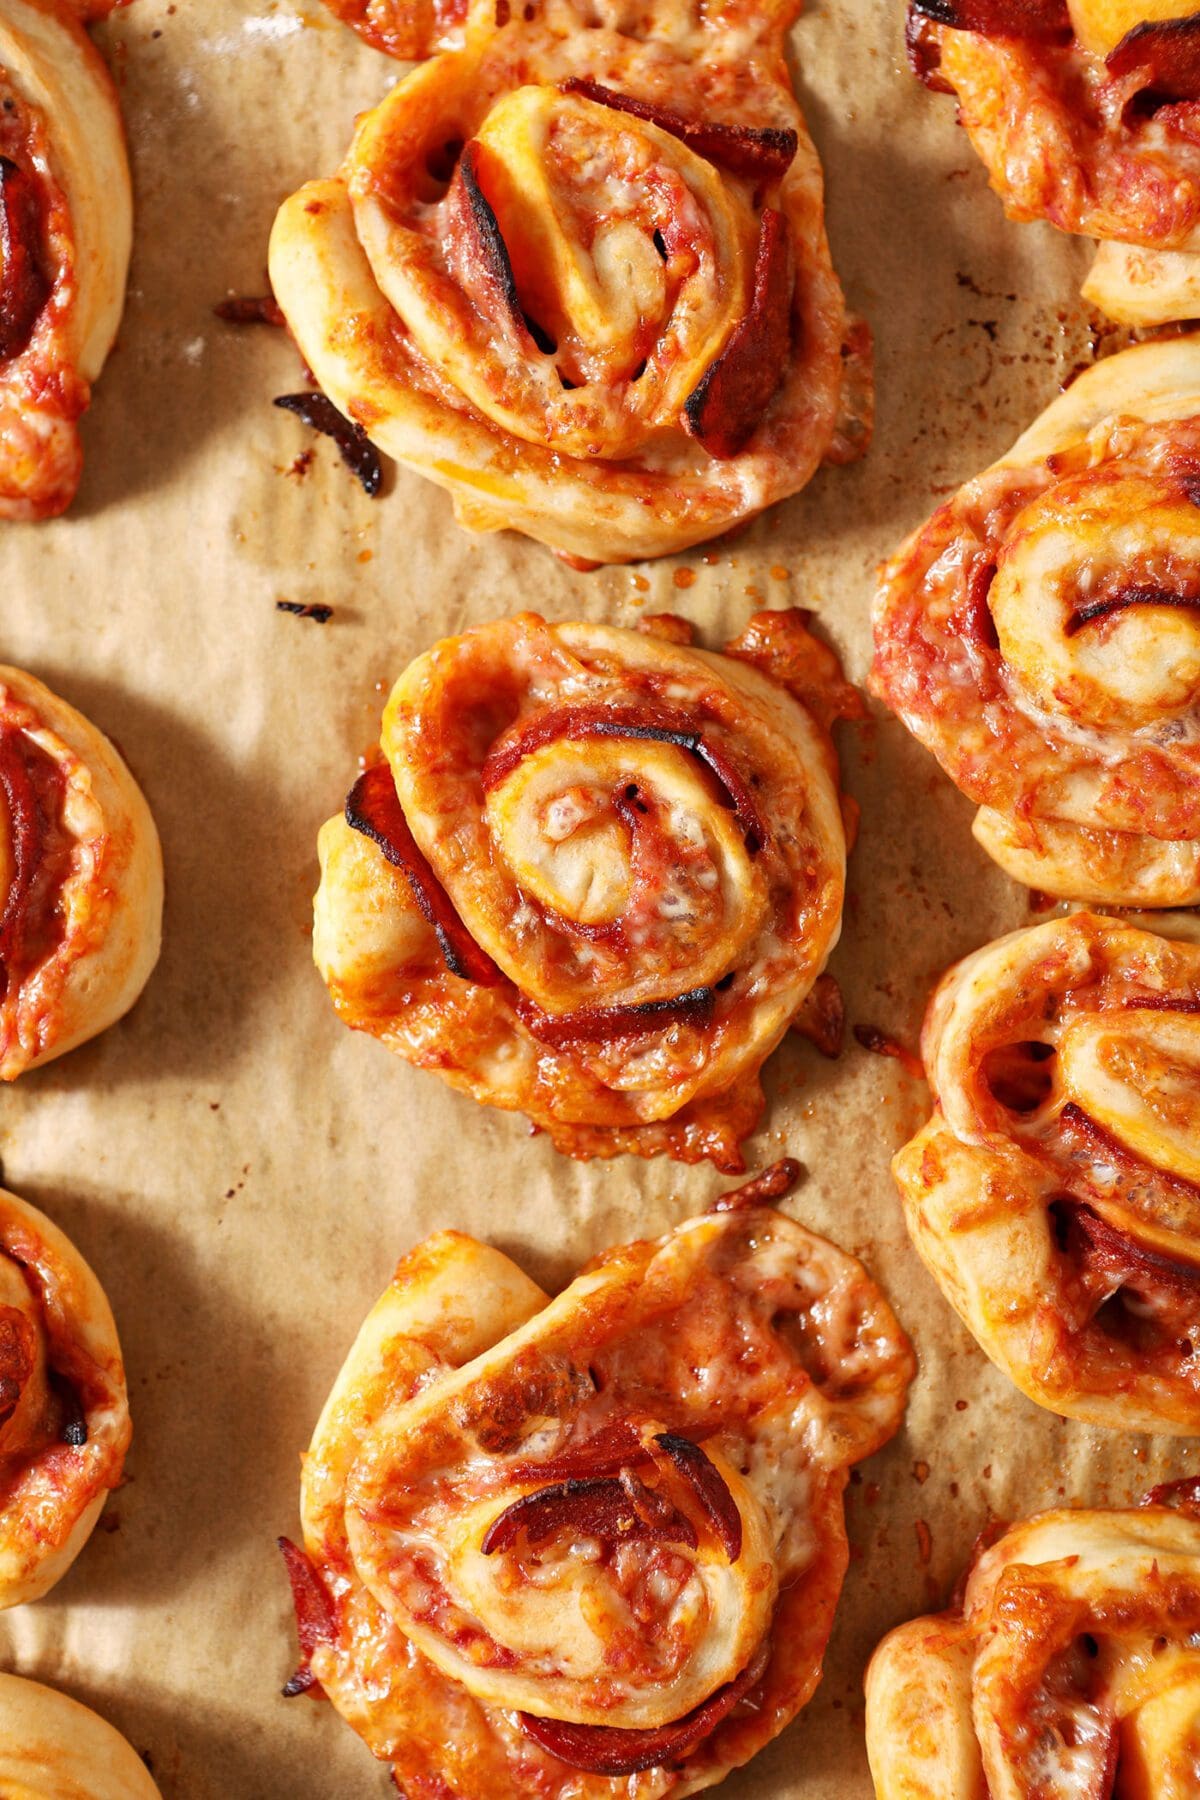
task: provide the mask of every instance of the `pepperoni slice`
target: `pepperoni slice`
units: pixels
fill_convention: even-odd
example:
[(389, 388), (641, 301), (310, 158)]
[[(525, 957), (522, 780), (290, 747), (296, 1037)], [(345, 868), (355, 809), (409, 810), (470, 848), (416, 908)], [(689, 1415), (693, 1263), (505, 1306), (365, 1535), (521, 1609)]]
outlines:
[(684, 405), (683, 424), (711, 456), (722, 459), (736, 455), (757, 429), (778, 387), (787, 362), (791, 331), (792, 270), (786, 229), (782, 214), (768, 207), (762, 214), (749, 309)]
[(510, 1548), (522, 1532), (530, 1544), (537, 1545), (560, 1530), (569, 1530), (577, 1537), (597, 1537), (611, 1543), (650, 1538), (696, 1546), (696, 1531), (682, 1513), (627, 1474), (620, 1478), (571, 1479), (520, 1497), (493, 1520), (480, 1545), (482, 1555), (488, 1556)]
[(1106, 66), (1112, 76), (1122, 78), (1139, 72), (1142, 76), (1142, 87), (1162, 102), (1200, 101), (1200, 14), (1185, 17), (1143, 22), (1132, 28), (1107, 56)]
[(21, 733), (0, 727), (0, 789), (4, 797), (14, 868), (11, 882), (0, 913), (0, 966), (8, 973), (21, 962), (27, 921), (26, 903), (43, 858), (44, 846), (43, 822), (32, 777), (21, 748)]
[(1162, 606), (1180, 608), (1200, 608), (1200, 593), (1189, 595), (1152, 585), (1136, 585), (1121, 589), (1109, 596), (1092, 601), (1078, 607), (1070, 616), (1065, 626), (1065, 635), (1070, 638), (1089, 625), (1129, 609), (1145, 606)]
[(735, 124), (694, 120), (665, 107), (629, 96), (587, 78), (571, 78), (560, 84), (563, 93), (573, 93), (611, 109), (621, 111), (656, 126), (681, 141), (702, 158), (753, 180), (780, 179), (794, 159), (798, 146), (798, 133), (792, 128), (756, 128)]
[(663, 1029), (677, 1023), (700, 1022), (710, 1017), (715, 999), (714, 989), (701, 987), (676, 997), (627, 1006), (608, 1008), (589, 1006), (561, 1015), (548, 1015), (526, 998), (517, 1003), (517, 1013), (527, 1030), (541, 1042), (555, 1048), (571, 1043), (601, 1043)]
[(42, 206), (37, 180), (6, 157), (0, 157), (0, 361), (8, 361), (25, 350), (52, 289), (41, 260)]
[(740, 1512), (724, 1478), (700, 1445), (687, 1438), (671, 1433), (657, 1435), (655, 1441), (667, 1454), (677, 1470), (695, 1494), (709, 1522), (722, 1544), (731, 1564), (738, 1561), (742, 1548), (743, 1530)]
[(292, 1697), (318, 1686), (310, 1666), (312, 1653), (320, 1643), (332, 1641), (336, 1635), (336, 1622), (331, 1598), (305, 1552), (284, 1536), (276, 1540), (284, 1559), (292, 1593), (302, 1658), (300, 1665), (281, 1691), (285, 1697)]
[(413, 836), (403, 813), (388, 764), (380, 763), (365, 772), (354, 785), (346, 801), (345, 814), (348, 825), (374, 842), (389, 862), (406, 876), (416, 905), (435, 932), (448, 969), (458, 978), (486, 986), (495, 985), (504, 979), (493, 960), (474, 941)]
[(934, 23), (987, 36), (1043, 39), (1069, 35), (1071, 27), (1066, 0), (911, 0), (911, 12)]

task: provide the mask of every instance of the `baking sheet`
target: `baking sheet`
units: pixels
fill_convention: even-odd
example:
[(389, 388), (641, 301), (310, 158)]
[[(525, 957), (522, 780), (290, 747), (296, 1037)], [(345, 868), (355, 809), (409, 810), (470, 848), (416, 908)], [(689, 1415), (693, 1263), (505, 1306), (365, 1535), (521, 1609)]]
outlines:
[[(279, 198), (339, 162), (355, 112), (379, 98), (397, 72), (325, 15), (315, 0), (140, 0), (100, 34), (120, 80), (134, 157), (139, 223), (126, 323), (84, 428), (88, 472), (70, 518), (0, 537), (0, 657), (34, 670), (117, 739), (144, 785), (162, 831), (169, 886), (163, 962), (126, 1023), (0, 1095), (0, 1145), (8, 1186), (51, 1212), (90, 1257), (110, 1293), (126, 1352), (136, 1432), (127, 1481), (74, 1570), (45, 1602), (0, 1616), (0, 1664), (54, 1682), (101, 1708), (148, 1757), (166, 1800), (329, 1800), (389, 1793), (386, 1774), (328, 1706), (278, 1697), (295, 1657), (290, 1602), (273, 1538), (296, 1530), (298, 1459), (344, 1352), (399, 1255), (427, 1231), (452, 1224), (492, 1239), (552, 1288), (608, 1243), (667, 1228), (727, 1185), (707, 1169), (625, 1159), (589, 1167), (561, 1159), (518, 1118), (485, 1111), (339, 1026), (309, 959), (316, 828), (339, 805), (395, 674), (436, 637), (523, 607), (632, 625), (642, 611), (684, 610), (714, 647), (761, 605), (813, 606), (856, 680), (866, 674), (872, 566), (958, 482), (1001, 451), (1100, 339), (1075, 293), (1088, 253), (1045, 228), (1007, 226), (946, 100), (926, 95), (903, 69), (900, 0), (816, 0), (794, 34), (800, 91), (827, 171), (834, 256), (851, 298), (876, 328), (879, 415), (874, 451), (859, 468), (830, 471), (735, 541), (660, 564), (576, 575), (524, 539), (467, 537), (438, 489), (400, 471), (377, 503), (362, 495), (323, 440), (306, 475), (287, 471), (313, 439), (269, 400), (300, 385), (297, 357), (281, 332), (220, 324), (211, 307), (227, 293), (263, 292), (266, 236)], [(887, 1160), (926, 1114), (925, 1088), (851, 1039), (836, 1065), (793, 1038), (770, 1065), (767, 1121), (747, 1150), (752, 1168), (787, 1150), (809, 1170), (789, 1209), (864, 1257), (894, 1298), (922, 1359), (905, 1431), (848, 1490), (854, 1555), (822, 1687), (796, 1727), (721, 1791), (736, 1800), (869, 1800), (860, 1693), (865, 1657), (888, 1626), (944, 1599), (983, 1523), (1064, 1500), (1124, 1501), (1149, 1481), (1196, 1468), (1196, 1450), (1067, 1425), (1027, 1403), (977, 1352), (907, 1245)], [(913, 1046), (929, 985), (952, 958), (1030, 917), (1025, 898), (970, 841), (970, 808), (896, 724), (878, 718), (841, 735), (848, 785), (864, 809), (842, 944), (833, 961), (852, 1021), (881, 1027)], [(279, 598), (334, 606), (324, 627), (275, 610)]]

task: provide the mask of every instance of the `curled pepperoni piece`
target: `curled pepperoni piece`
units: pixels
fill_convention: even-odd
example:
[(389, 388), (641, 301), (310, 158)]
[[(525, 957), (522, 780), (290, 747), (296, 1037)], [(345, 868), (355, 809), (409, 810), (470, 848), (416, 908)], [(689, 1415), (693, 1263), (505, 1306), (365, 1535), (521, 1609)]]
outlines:
[(732, 1563), (736, 1563), (741, 1555), (743, 1530), (740, 1512), (724, 1478), (700, 1445), (685, 1437), (671, 1433), (657, 1435), (655, 1441), (665, 1451), (678, 1472), (691, 1488)]
[(675, 1508), (644, 1487), (626, 1472), (621, 1478), (570, 1479), (523, 1496), (496, 1516), (479, 1546), (486, 1557), (510, 1548), (522, 1532), (531, 1545), (539, 1544), (560, 1530), (569, 1529), (578, 1537), (597, 1537), (612, 1543), (646, 1537), (696, 1546), (696, 1533), (688, 1520)]
[(912, 0), (911, 14), (948, 27), (975, 32), (989, 37), (1052, 38), (1069, 34), (1071, 27), (1066, 0)]
[(20, 746), (20, 733), (0, 730), (0, 791), (3, 795), (14, 864), (13, 873), (0, 917), (0, 967), (7, 971), (21, 961), (27, 918), (26, 903), (43, 858), (44, 832), (34, 784)]
[(791, 334), (792, 272), (783, 215), (768, 207), (762, 214), (749, 311), (731, 333), (727, 344), (684, 404), (684, 425), (714, 458), (735, 456), (756, 430), (778, 387), (787, 361)]
[(284, 1697), (291, 1697), (318, 1687), (310, 1665), (313, 1652), (323, 1642), (331, 1641), (336, 1632), (333, 1604), (328, 1592), (304, 1551), (286, 1537), (276, 1540), (283, 1556), (292, 1592), (302, 1659), (300, 1665), (282, 1689)]
[(390, 863), (405, 875), (419, 910), (434, 929), (449, 971), (461, 979), (492, 986), (503, 980), (499, 970), (466, 929), (413, 836), (398, 799), (389, 766), (379, 764), (363, 773), (348, 795), (344, 814), (349, 825), (373, 841)]
[(1116, 593), (1090, 601), (1076, 608), (1065, 624), (1065, 635), (1071, 637), (1087, 626), (1128, 609), (1143, 606), (1200, 608), (1200, 593), (1190, 595), (1151, 585), (1137, 585), (1120, 588)]
[(1180, 102), (1200, 100), (1200, 14), (1178, 18), (1143, 22), (1131, 29), (1105, 59), (1110, 75), (1120, 78), (1141, 73), (1142, 87), (1162, 102)]
[(795, 158), (799, 135), (791, 128), (760, 128), (690, 119), (671, 110), (622, 93), (587, 78), (572, 78), (560, 84), (562, 92), (575, 93), (598, 104), (627, 113), (640, 120), (654, 124), (709, 161), (722, 165), (733, 172), (758, 180), (780, 179)]
[(700, 1022), (710, 1017), (714, 1003), (714, 989), (701, 987), (673, 998), (614, 1008), (587, 1007), (559, 1016), (548, 1015), (526, 998), (518, 1002), (517, 1012), (527, 1029), (541, 1042), (553, 1047), (571, 1043), (603, 1043), (684, 1022)]
[(0, 156), (0, 362), (8, 361), (26, 349), (52, 288), (41, 261), (42, 205), (36, 179), (7, 158)]

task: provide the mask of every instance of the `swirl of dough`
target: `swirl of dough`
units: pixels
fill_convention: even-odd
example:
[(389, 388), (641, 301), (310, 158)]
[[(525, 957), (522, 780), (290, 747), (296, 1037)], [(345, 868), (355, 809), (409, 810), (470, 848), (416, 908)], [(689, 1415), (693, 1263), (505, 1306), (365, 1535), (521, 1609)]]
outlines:
[(132, 201), (122, 122), (113, 81), (69, 4), (0, 0), (0, 518), (31, 520), (59, 514), (71, 503), (81, 478), (82, 456), (78, 423), (116, 335), (123, 306), (132, 230)]
[(159, 956), (163, 895), (162, 860), (156, 829), (141, 791), (113, 746), (90, 722), (33, 677), (11, 667), (0, 668), (0, 1079), (10, 1080), (97, 1035), (128, 1011), (140, 994)]
[(610, 1250), (551, 1301), (499, 1253), (451, 1232), (430, 1239), (402, 1261), (344, 1365), (303, 1464), (304, 1551), (288, 1547), (306, 1663), (290, 1690), (318, 1684), (405, 1788), (462, 1800), (485, 1793), (536, 1792), (550, 1800), (645, 1800), (709, 1787), (783, 1729), (815, 1688), (847, 1557), (841, 1502), (849, 1467), (896, 1431), (915, 1364), (903, 1332), (860, 1264), (764, 1204), (795, 1179), (796, 1165), (780, 1164), (717, 1210), (658, 1239)]
[(899, 1626), (880, 1643), (866, 1673), (866, 1743), (878, 1800), (1065, 1800), (1116, 1795), (1133, 1800), (1183, 1800), (1195, 1792), (1200, 1733), (1200, 1522), (1189, 1511), (1155, 1503), (1136, 1509), (1050, 1511), (1021, 1522), (975, 1558), (958, 1608)]
[[(689, 7), (668, 6), (669, 30), (647, 27), (643, 8), (582, 31), (578, 9), (558, 3), (501, 16), (491, 0), (475, 0), (461, 48), (420, 66), (362, 119), (339, 177), (311, 183), (282, 206), (271, 239), (273, 290), (325, 393), (384, 450), (451, 490), (460, 522), (479, 530), (512, 526), (585, 563), (668, 554), (708, 538), (802, 487), (826, 456), (842, 460), (866, 447), (865, 337), (849, 327), (824, 236), (821, 172), (789, 84), (781, 47), (786, 8), (720, 31)], [(838, 422), (842, 397), (865, 417)], [(854, 339), (849, 378), (843, 350)]]
[(1200, 1435), (1200, 1380), (1194, 1340), (1200, 1302), (1200, 946), (1082, 912), (1015, 933), (980, 950), (949, 971), (929, 1004), (922, 1049), (935, 1103), (933, 1117), (892, 1163), (914, 1243), (944, 1292), (987, 1354), (1029, 1397), (1056, 1412), (1111, 1427)]
[(1114, 318), (1138, 326), (1198, 316), (1200, 299), (1200, 8), (1183, 0), (910, 0), (908, 18), (909, 61), (925, 84), (958, 97), (959, 117), (1011, 219), (1047, 219), (1061, 230), (1100, 239), (1098, 254), (1082, 294)]
[(1200, 378), (1200, 344), (1184, 339), (1138, 345), (1094, 366), (1050, 406), (999, 463), (967, 483), (886, 563), (876, 600), (873, 687), (979, 808), (974, 835), (991, 856), (1020, 881), (1065, 898), (1134, 906), (1181, 906), (1200, 902)]
[(0, 1789), (8, 1800), (161, 1800), (161, 1795), (142, 1760), (123, 1736), (95, 1712), (58, 1691), (10, 1674), (0, 1674)]
[(16, 1197), (0, 1189), (0, 1550), (0, 1609), (41, 1597), (62, 1577), (87, 1542), (110, 1491), (119, 1484), (131, 1434), (123, 1364), (114, 1321), (101, 1285), (76, 1248), (46, 1216)]
[(314, 957), (343, 1020), (486, 1103), (524, 1111), (572, 1155), (660, 1152), (740, 1170), (738, 1145), (762, 1110), (760, 1071), (817, 979), (839, 933), (846, 844), (832, 746), (821, 721), (857, 703), (797, 613), (761, 614), (722, 657), (632, 631), (582, 623), (551, 626), (528, 614), (443, 641), (415, 662), (396, 684), (383, 717), (383, 762), (356, 783), (345, 812), (320, 832), (321, 884), (315, 900)]

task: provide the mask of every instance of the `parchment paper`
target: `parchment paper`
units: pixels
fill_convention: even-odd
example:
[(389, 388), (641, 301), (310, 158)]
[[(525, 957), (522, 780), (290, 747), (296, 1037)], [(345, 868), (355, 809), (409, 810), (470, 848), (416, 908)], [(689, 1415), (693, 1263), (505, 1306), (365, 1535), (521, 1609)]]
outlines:
[[(866, 672), (873, 565), (957, 483), (1000, 452), (1096, 344), (1076, 295), (1088, 252), (1044, 228), (1007, 226), (945, 98), (925, 95), (902, 66), (900, 0), (816, 0), (794, 35), (800, 91), (827, 171), (833, 251), (850, 296), (877, 332), (879, 419), (874, 449), (861, 467), (830, 471), (735, 542), (663, 564), (575, 575), (525, 539), (466, 536), (439, 490), (401, 471), (371, 503), (336, 458), (269, 401), (301, 385), (297, 356), (282, 332), (218, 323), (211, 307), (227, 293), (263, 292), (266, 238), (276, 203), (306, 177), (334, 171), (359, 111), (398, 74), (307, 0), (138, 0), (101, 34), (121, 84), (137, 178), (137, 245), (125, 325), (85, 427), (87, 475), (71, 516), (0, 537), (0, 658), (31, 668), (116, 737), (144, 785), (163, 835), (169, 886), (164, 956), (143, 1000), (123, 1025), (0, 1095), (0, 1144), (8, 1186), (49, 1211), (75, 1238), (107, 1285), (127, 1357), (136, 1434), (125, 1485), (72, 1573), (46, 1601), (0, 1617), (0, 1664), (62, 1685), (103, 1710), (149, 1758), (166, 1800), (363, 1800), (389, 1792), (386, 1774), (327, 1705), (278, 1697), (296, 1653), (288, 1593), (273, 1538), (297, 1529), (298, 1458), (353, 1334), (403, 1251), (429, 1230), (453, 1224), (494, 1240), (552, 1288), (607, 1244), (667, 1228), (727, 1186), (709, 1170), (626, 1159), (584, 1167), (559, 1157), (517, 1117), (483, 1110), (339, 1025), (309, 959), (316, 828), (340, 804), (393, 677), (436, 637), (522, 607), (633, 624), (641, 610), (684, 610), (714, 647), (760, 605), (811, 605), (857, 680)], [(848, 1490), (853, 1560), (821, 1689), (796, 1727), (723, 1790), (732, 1800), (868, 1800), (860, 1686), (865, 1659), (886, 1627), (945, 1598), (983, 1524), (1062, 1500), (1124, 1501), (1151, 1480), (1197, 1467), (1196, 1451), (1064, 1424), (1025, 1401), (974, 1347), (907, 1244), (887, 1161), (926, 1113), (925, 1087), (851, 1040), (835, 1065), (792, 1038), (771, 1065), (767, 1126), (747, 1148), (752, 1167), (790, 1151), (809, 1168), (794, 1213), (863, 1256), (896, 1302), (922, 1359), (905, 1432)], [(971, 843), (968, 805), (895, 723), (880, 721), (841, 734), (848, 784), (864, 809), (837, 972), (852, 1021), (883, 1027), (913, 1047), (929, 986), (952, 958), (1030, 917), (1026, 899)], [(278, 598), (334, 605), (324, 627), (276, 611)], [(310, 443), (316, 456), (306, 476), (285, 472)]]

